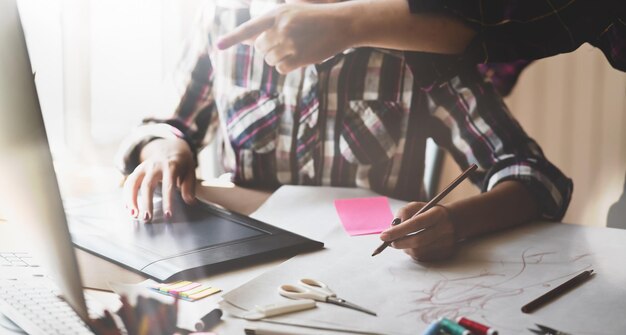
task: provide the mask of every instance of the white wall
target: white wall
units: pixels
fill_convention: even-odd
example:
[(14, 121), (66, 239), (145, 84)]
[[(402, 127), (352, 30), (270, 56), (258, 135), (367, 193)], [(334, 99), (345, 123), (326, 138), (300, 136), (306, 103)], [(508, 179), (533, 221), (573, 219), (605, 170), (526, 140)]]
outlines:
[(512, 111), (531, 135), (539, 142), (548, 157), (568, 175), (574, 180), (574, 195), (565, 221), (594, 226), (605, 226), (608, 209), (619, 197), (623, 189), (626, 166), (626, 74), (612, 69), (600, 51), (588, 45), (584, 45), (573, 54), (563, 55), (541, 61), (532, 65), (522, 77), (512, 96), (507, 101)]

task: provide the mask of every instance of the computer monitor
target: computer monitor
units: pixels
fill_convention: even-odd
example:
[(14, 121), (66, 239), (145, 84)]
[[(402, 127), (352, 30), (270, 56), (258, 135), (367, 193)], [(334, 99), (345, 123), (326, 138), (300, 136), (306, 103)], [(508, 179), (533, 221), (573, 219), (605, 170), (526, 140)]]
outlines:
[(34, 75), (32, 70), (16, 0), (0, 0), (0, 211), (7, 220), (9, 225), (19, 225), (19, 236), (34, 254), (40, 258), (65, 299), (85, 321), (88, 317), (77, 261), (74, 252), (53, 165), (34, 80)]

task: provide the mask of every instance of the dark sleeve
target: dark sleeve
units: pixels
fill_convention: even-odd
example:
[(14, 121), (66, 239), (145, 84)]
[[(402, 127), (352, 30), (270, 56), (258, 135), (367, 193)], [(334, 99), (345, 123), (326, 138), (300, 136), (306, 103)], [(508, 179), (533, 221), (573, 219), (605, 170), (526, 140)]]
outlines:
[(573, 51), (586, 42), (600, 48), (614, 67), (623, 71), (626, 70), (625, 50), (624, 46), (626, 37), (624, 15), (626, 5), (620, 0), (497, 0), (408, 0), (412, 13), (425, 12), (437, 12), (457, 17), (477, 32), (476, 36), (467, 48), (463, 58), (473, 63), (508, 62), (522, 59), (533, 60)]
[(449, 151), (457, 163), (464, 169), (474, 162), (480, 168), (470, 179), (485, 192), (502, 182), (508, 180), (514, 180), (524, 185), (539, 205), (543, 219), (558, 221), (562, 219), (570, 202), (573, 186), (571, 179), (567, 178), (556, 166), (549, 162), (536, 142), (528, 136), (509, 112), (501, 98), (489, 83), (482, 81), (479, 74), (462, 75), (432, 89), (428, 94), (432, 101), (431, 105), (434, 122), (433, 137), (437, 144)]

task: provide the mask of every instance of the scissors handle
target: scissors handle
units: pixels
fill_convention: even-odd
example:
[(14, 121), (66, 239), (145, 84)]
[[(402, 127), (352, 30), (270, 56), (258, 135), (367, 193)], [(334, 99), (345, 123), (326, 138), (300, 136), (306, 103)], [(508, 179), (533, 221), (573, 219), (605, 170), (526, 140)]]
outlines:
[(326, 302), (329, 295), (328, 295), (321, 291), (310, 289), (308, 287), (302, 286), (290, 285), (281, 285), (279, 288), (279, 294), (285, 297), (293, 299), (310, 299), (322, 302)]
[(349, 302), (343, 299), (337, 297), (335, 293), (324, 283), (320, 281), (308, 278), (304, 278), (299, 281), (299, 285), (291, 285), (287, 284), (279, 286), (279, 294), (285, 297), (293, 299), (311, 299), (316, 301), (325, 302), (348, 308), (372, 315), (376, 316), (375, 312)]
[(333, 297), (337, 295), (323, 282), (313, 279), (307, 278), (303, 278), (298, 282), (302, 285), (314, 291), (319, 291), (323, 294), (324, 294), (328, 297)]

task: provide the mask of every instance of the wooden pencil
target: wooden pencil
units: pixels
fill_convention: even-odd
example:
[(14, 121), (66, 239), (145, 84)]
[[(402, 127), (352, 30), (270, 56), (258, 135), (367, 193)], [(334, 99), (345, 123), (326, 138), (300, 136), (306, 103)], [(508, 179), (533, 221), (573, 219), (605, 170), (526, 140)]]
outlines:
[(537, 309), (541, 307), (570, 290), (589, 278), (594, 274), (594, 270), (588, 270), (581, 273), (569, 280), (551, 290), (525, 305), (521, 309), (522, 312), (527, 313), (531, 313)]

